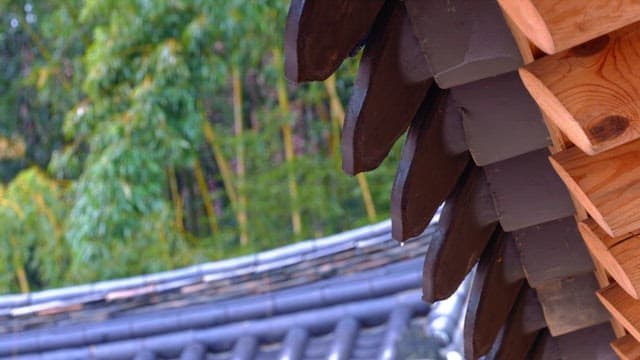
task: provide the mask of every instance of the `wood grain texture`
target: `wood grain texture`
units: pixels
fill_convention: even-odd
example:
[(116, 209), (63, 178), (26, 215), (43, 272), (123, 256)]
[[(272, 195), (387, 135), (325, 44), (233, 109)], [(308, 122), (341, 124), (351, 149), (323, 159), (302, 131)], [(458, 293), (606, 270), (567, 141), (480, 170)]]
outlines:
[(563, 360), (557, 340), (548, 332), (548, 329), (544, 329), (539, 332), (538, 336), (534, 345), (525, 359), (532, 360)]
[(447, 88), (515, 70), (522, 62), (516, 45), (497, 5), (494, 0), (461, 0), (439, 1), (405, 0), (414, 30), (437, 83), (441, 88)]
[(592, 272), (588, 272), (577, 276), (568, 277), (564, 279), (555, 281), (551, 281), (541, 286), (537, 287), (538, 297), (543, 309), (549, 330), (553, 336), (557, 336), (565, 334), (605, 322), (610, 318), (604, 309), (593, 295), (595, 291), (599, 288), (598, 284)]
[(451, 193), (469, 161), (468, 152), (462, 150), (461, 146), (451, 146), (447, 140), (460, 137), (449, 134), (451, 126), (445, 124), (452, 120), (446, 115), (452, 113), (447, 111), (449, 102), (447, 92), (434, 87), (421, 106), (413, 121), (403, 148), (401, 158), (392, 189), (391, 204), (392, 235), (394, 239), (402, 241), (418, 235), (422, 232), (446, 197)]
[(517, 298), (524, 281), (524, 275), (518, 257), (517, 250), (510, 235), (506, 233), (499, 232), (493, 242), (484, 252), (478, 265), (471, 287), (468, 306), (466, 312), (464, 327), (464, 351), (467, 359), (476, 359), (489, 352), (500, 330), (505, 323)]
[(593, 155), (634, 140), (640, 137), (640, 104), (637, 100), (640, 96), (640, 70), (636, 65), (640, 60), (640, 23), (629, 26), (566, 51), (542, 58), (520, 69), (520, 74), (524, 84), (542, 110), (567, 136), (573, 143), (587, 153)]
[(499, 334), (489, 353), (485, 358), (487, 360), (502, 360), (525, 359), (527, 354), (534, 344), (540, 331), (546, 327), (544, 317), (534, 289), (525, 285), (521, 290), (519, 297), (511, 312), (508, 319)]
[(342, 144), (343, 171), (351, 175), (374, 169), (384, 160), (394, 143), (406, 130), (427, 93), (432, 83), (431, 75), (425, 60), (421, 55), (417, 40), (413, 34), (403, 2), (391, 1), (383, 9), (375, 24), (361, 59), (356, 80), (349, 103), (343, 129)]
[(520, 257), (527, 280), (530, 286), (535, 287), (541, 286), (550, 281), (560, 280), (569, 276), (582, 274), (593, 270), (593, 263), (589, 253), (582, 240), (573, 217), (567, 217), (562, 219), (536, 225), (513, 232), (513, 236), (520, 253)]
[(592, 217), (610, 236), (615, 237), (640, 229), (640, 177), (640, 170), (637, 166), (640, 155), (640, 140), (639, 140), (593, 156), (589, 156), (574, 147), (555, 154), (550, 158), (553, 166), (574, 196)]
[(545, 148), (489, 165), (485, 167), (485, 172), (502, 227), (507, 231), (513, 231), (569, 216), (574, 213), (574, 208), (568, 192), (559, 177), (555, 173), (547, 160), (548, 152)]
[(615, 337), (610, 324), (606, 323), (602, 323), (597, 325), (582, 329), (576, 331), (556, 338), (562, 355), (562, 359), (571, 360), (616, 360), (617, 358), (609, 344)]
[(631, 296), (637, 299), (640, 298), (640, 230), (633, 233), (627, 233), (614, 238), (605, 233), (599, 225), (598, 225), (590, 218), (579, 223), (580, 231), (586, 244), (593, 255), (606, 270), (613, 279)]
[(292, 0), (289, 9), (285, 31), (285, 74), (288, 79), (295, 82), (323, 80), (330, 76), (357, 47), (359, 43), (365, 39), (385, 1), (381, 0)]
[(565, 0), (561, 1), (553, 0), (497, 0), (502, 8), (534, 44), (545, 52), (552, 54), (562, 50), (570, 48), (640, 20), (640, 3), (634, 0)]
[(611, 342), (611, 347), (621, 360), (640, 360), (640, 342), (636, 341), (632, 336), (627, 334), (623, 337), (615, 340)]
[(484, 79), (452, 88), (451, 92), (462, 113), (465, 136), (472, 156), (477, 165), (483, 166), (550, 146), (551, 142), (540, 112), (536, 104), (529, 95), (516, 72), (511, 72), (498, 76)]
[(617, 283), (613, 283), (608, 286), (598, 291), (597, 295), (599, 299), (605, 307), (617, 321), (621, 323), (628, 332), (638, 341), (640, 341), (640, 300), (635, 299), (626, 293)]
[(446, 200), (438, 225), (441, 229), (441, 236), (434, 237), (427, 251), (423, 267), (423, 299), (430, 303), (448, 298), (453, 294), (471, 269), (477, 262), (495, 231), (497, 223), (497, 218), (483, 171), (471, 164), (453, 192)]

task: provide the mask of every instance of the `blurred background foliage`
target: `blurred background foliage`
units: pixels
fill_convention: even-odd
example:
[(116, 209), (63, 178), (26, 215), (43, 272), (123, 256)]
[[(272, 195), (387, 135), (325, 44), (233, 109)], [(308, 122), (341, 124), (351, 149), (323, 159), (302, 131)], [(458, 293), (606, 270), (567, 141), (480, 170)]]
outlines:
[(0, 292), (26, 291), (157, 271), (257, 251), (302, 239), (326, 235), (388, 217), (388, 198), (398, 155), (397, 149), (381, 168), (366, 176), (351, 178), (341, 173), (339, 148), (340, 128), (356, 68), (354, 58), (344, 64), (337, 77), (320, 83), (297, 86), (286, 82), (283, 77), (282, 40), (288, 0), (40, 0), (34, 1), (0, 0), (0, 288)]

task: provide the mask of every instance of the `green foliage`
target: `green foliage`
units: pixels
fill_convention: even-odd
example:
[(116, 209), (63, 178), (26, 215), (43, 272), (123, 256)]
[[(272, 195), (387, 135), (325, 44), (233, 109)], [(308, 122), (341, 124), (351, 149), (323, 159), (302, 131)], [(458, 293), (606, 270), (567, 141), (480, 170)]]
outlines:
[[(328, 98), (323, 84), (287, 85), (291, 110), (285, 114), (279, 106), (277, 88), (281, 64), (274, 64), (273, 50), (281, 48), (288, 0), (241, 1), (169, 0), (146, 1), (86, 0), (45, 0), (31, 3), (17, 0), (0, 0), (0, 43), (0, 139), (23, 139), (27, 152), (22, 156), (0, 157), (0, 176), (6, 184), (0, 194), (0, 292), (42, 288), (162, 270), (281, 245), (295, 239), (326, 235), (368, 222), (358, 181), (341, 173), (334, 142), (339, 136), (330, 120)], [(389, 160), (367, 178), (380, 219), (388, 215), (388, 196), (398, 154), (396, 149)], [(234, 129), (233, 97), (231, 76), (232, 70), (241, 72), (242, 136)], [(346, 103), (356, 66), (352, 59), (342, 67), (337, 85), (341, 100)], [(283, 124), (291, 125), (294, 160), (285, 161)], [(246, 211), (249, 246), (240, 246), (239, 214)], [(293, 233), (290, 216), (295, 205), (303, 216), (301, 234)], [(292, 198), (288, 184), (291, 172), (298, 187), (298, 199)], [(195, 163), (203, 169), (204, 182), (196, 180)], [(245, 209), (236, 204), (240, 195), (248, 200)], [(211, 125), (216, 137), (203, 131), (205, 124)], [(238, 169), (244, 169), (243, 182)]]
[(63, 198), (63, 188), (36, 168), (30, 168), (22, 171), (7, 187), (0, 188), (0, 243), (3, 249), (12, 250), (0, 252), (0, 289), (17, 291), (19, 287), (17, 280), (14, 275), (18, 267), (22, 267), (31, 283), (36, 286), (45, 284), (49, 286), (58, 286), (64, 282), (70, 253), (68, 248), (64, 242), (60, 219), (64, 219), (66, 210)]

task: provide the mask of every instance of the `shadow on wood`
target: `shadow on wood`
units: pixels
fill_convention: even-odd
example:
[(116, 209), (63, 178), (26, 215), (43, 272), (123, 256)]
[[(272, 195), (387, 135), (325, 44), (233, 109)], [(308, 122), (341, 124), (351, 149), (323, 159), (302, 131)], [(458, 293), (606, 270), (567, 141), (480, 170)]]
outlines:
[(290, 80), (296, 82), (324, 80), (333, 73), (367, 35), (385, 1), (381, 0), (325, 0), (321, 1), (307, 0), (292, 0), (289, 9), (285, 32), (285, 75)]
[(434, 237), (427, 251), (423, 268), (423, 299), (430, 303), (445, 299), (452, 295), (471, 269), (477, 262), (491, 238), (497, 224), (497, 215), (494, 209), (484, 174), (482, 169), (469, 165), (466, 174), (462, 176), (453, 192), (447, 199), (440, 217), (439, 223), (442, 235)]
[(481, 356), (487, 354), (490, 350), (497, 337), (498, 333), (505, 323), (522, 287), (524, 276), (513, 240), (509, 234), (498, 231), (491, 245), (486, 249), (481, 258), (471, 288), (464, 326), (464, 351), (467, 359), (477, 359)]
[(534, 344), (527, 357), (527, 359), (534, 360), (556, 360), (563, 359), (561, 355), (558, 343), (556, 339), (552, 337), (548, 330), (544, 329), (545, 330), (540, 331)]
[(414, 31), (420, 42), (420, 45), (438, 85), (444, 89), (515, 70), (522, 64), (520, 55), (498, 6), (494, 0), (459, 0), (441, 1), (405, 0)]
[(499, 215), (501, 224), (505, 231), (512, 231), (524, 228), (573, 215), (575, 210), (569, 194), (564, 185), (547, 160), (548, 152), (545, 148), (486, 166), (485, 171), (494, 200), (496, 210)]
[(342, 144), (343, 170), (347, 173), (353, 175), (376, 168), (385, 158), (395, 142), (405, 132), (433, 82), (425, 60), (421, 55), (418, 43), (413, 34), (403, 2), (391, 1), (385, 7), (376, 21), (360, 62), (358, 73), (349, 104), (343, 129)]
[(608, 286), (598, 291), (597, 296), (605, 307), (611, 314), (613, 318), (620, 322), (629, 333), (638, 341), (640, 341), (640, 301), (633, 298), (628, 294), (616, 283), (613, 283)]
[(542, 306), (548, 328), (552, 335), (557, 336), (566, 334), (581, 329), (606, 322), (609, 318), (609, 316), (593, 294), (599, 287), (592, 271), (580, 275), (568, 277), (560, 280), (550, 281), (536, 288), (538, 294), (538, 298)]
[(556, 338), (562, 355), (562, 359), (571, 360), (617, 360), (616, 355), (608, 343), (615, 338), (610, 322), (601, 323), (601, 324), (581, 329)]
[(502, 360), (525, 359), (527, 354), (534, 344), (539, 332), (546, 327), (545, 321), (536, 295), (535, 290), (525, 285), (521, 290), (517, 301), (490, 352), (485, 358), (487, 360)]
[(535, 288), (553, 280), (559, 280), (574, 275), (582, 274), (593, 270), (593, 263), (589, 253), (578, 231), (574, 217), (567, 217), (562, 219), (549, 222), (515, 231), (513, 235), (520, 254), (521, 262), (529, 285)]
[(633, 338), (632, 336), (627, 334), (623, 337), (615, 340), (611, 343), (612, 348), (621, 360), (635, 360), (640, 359), (640, 343)]
[(484, 79), (450, 89), (452, 94), (462, 114), (465, 136), (471, 155), (477, 165), (483, 166), (527, 153), (534, 150), (545, 148), (550, 145), (550, 137), (542, 120), (542, 116), (536, 104), (529, 95), (516, 72), (512, 72), (498, 76)]
[(640, 298), (640, 232), (629, 233), (613, 238), (606, 234), (599, 225), (590, 218), (579, 223), (579, 228), (585, 242), (593, 255), (606, 270), (609, 275), (630, 295), (636, 299)]
[(448, 99), (447, 92), (434, 87), (421, 106), (413, 121), (406, 140), (392, 190), (391, 201), (392, 234), (394, 239), (403, 241), (420, 234), (424, 229), (446, 197), (451, 193), (469, 161), (469, 156), (462, 145), (452, 145), (451, 139), (459, 140), (462, 136), (453, 134), (457, 131), (461, 132), (461, 127), (451, 128), (451, 122), (459, 119), (451, 109), (452, 102)]
[(575, 147), (563, 151), (555, 154), (551, 157), (551, 164), (574, 196), (592, 217), (603, 229), (609, 236), (616, 237), (640, 228), (640, 173), (640, 168), (636, 167), (640, 154), (640, 140), (639, 140), (593, 156), (587, 155)]

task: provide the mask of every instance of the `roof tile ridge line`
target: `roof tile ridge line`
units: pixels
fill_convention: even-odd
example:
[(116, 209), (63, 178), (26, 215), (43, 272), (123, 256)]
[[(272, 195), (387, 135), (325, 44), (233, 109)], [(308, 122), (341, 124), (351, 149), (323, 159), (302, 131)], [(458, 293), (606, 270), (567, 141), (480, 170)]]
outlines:
[[(214, 281), (255, 272), (260, 273), (279, 268), (289, 266), (293, 264), (329, 256), (333, 255), (337, 253), (349, 250), (354, 248), (354, 244), (349, 240), (325, 246), (313, 245), (313, 249), (302, 254), (298, 254), (287, 257), (272, 259), (263, 263), (260, 261), (257, 253), (255, 262), (249, 266), (238, 269), (234, 269), (234, 272), (230, 273), (229, 272), (220, 274), (216, 273), (208, 274), (203, 277), (204, 282)], [(383, 234), (381, 235), (376, 235), (376, 237), (390, 238), (390, 234)], [(383, 242), (382, 240), (374, 243), (375, 244)], [(318, 254), (321, 250), (326, 252)]]
[[(291, 265), (291, 261), (278, 260), (274, 260), (275, 264), (271, 266), (264, 266), (257, 268), (253, 265), (241, 269), (229, 274), (208, 279), (205, 278), (204, 281), (211, 281), (229, 277), (238, 276), (256, 271), (268, 271), (277, 268)], [(342, 246), (338, 245), (333, 245), (334, 248), (327, 252), (318, 256), (311, 256), (313, 253), (307, 255), (307, 259), (314, 259), (320, 257), (330, 256), (338, 252), (350, 249), (352, 248), (351, 244), (346, 243)], [(14, 315), (25, 315), (33, 311), (33, 309), (40, 309), (35, 305), (33, 306), (27, 306), (14, 309), (10, 312)], [(377, 236), (378, 240), (373, 242), (369, 240), (369, 245), (373, 245), (384, 242), (379, 240), (379, 238), (386, 239), (387, 236), (381, 235), (383, 236)], [(154, 288), (160, 289), (163, 284), (170, 285), (170, 282), (149, 285)], [(428, 230), (419, 236), (423, 238), (428, 237), (433, 231)], [(91, 300), (82, 299), (76, 303), (83, 303), (97, 300), (92, 298)], [(52, 300), (53, 307), (62, 305), (57, 304), (58, 300)], [(113, 292), (118, 292), (118, 289), (105, 294), (106, 298)], [(174, 282), (184, 281), (189, 278), (185, 278), (185, 280), (174, 280)], [(197, 282), (198, 278), (189, 283)], [(149, 286), (140, 285), (144, 288)], [(279, 262), (283, 263), (280, 265), (276, 264)], [(144, 293), (151, 293), (149, 290)], [(290, 259), (293, 260), (300, 260), (298, 259)], [(167, 289), (173, 288), (172, 286)], [(428, 229), (432, 229), (430, 226)]]
[[(12, 308), (9, 313), (13, 316), (22, 316), (30, 314), (34, 312), (67, 305), (80, 304), (100, 300), (110, 301), (122, 298), (118, 292), (134, 291), (138, 290), (142, 294), (149, 294), (158, 292), (161, 288), (168, 291), (177, 287), (172, 285), (165, 289), (161, 285), (171, 285), (171, 282), (149, 284), (137, 287), (131, 287), (109, 291), (103, 291), (102, 295), (95, 294), (83, 295), (85, 297), (75, 302), (66, 297), (59, 300), (55, 299), (47, 301), (42, 301), (32, 305), (28, 305)], [(268, 263), (260, 266), (252, 265), (232, 271), (234, 272), (219, 275), (213, 274), (207, 277), (202, 278), (202, 282), (210, 282), (245, 275), (252, 273), (264, 273), (279, 268), (287, 267), (297, 263), (301, 260), (299, 259), (282, 259), (280, 260), (274, 260), (274, 264), (269, 265)], [(350, 244), (346, 243), (341, 245), (334, 245), (328, 252), (320, 254), (311, 253), (305, 256), (304, 260), (312, 260), (323, 257), (328, 257), (347, 250), (354, 249)], [(374, 245), (382, 243), (386, 241), (388, 236), (377, 236), (384, 238), (384, 241), (379, 240), (369, 243), (369, 245)], [(425, 238), (432, 234), (426, 231), (423, 233), (415, 238)], [(197, 283), (198, 279), (195, 280), (190, 283)], [(362, 251), (361, 247), (355, 250)], [(186, 280), (173, 280), (179, 282)], [(67, 300), (66, 304), (63, 300)], [(88, 301), (86, 297), (90, 298)]]
[[(260, 256), (264, 257), (268, 252), (282, 252), (282, 249), (292, 248), (294, 254), (296, 248), (301, 246), (301, 244), (309, 242), (313, 245), (311, 251), (315, 251), (318, 245), (327, 245), (333, 243), (338, 243), (351, 240), (351, 235), (355, 236), (364, 237), (373, 233), (384, 232), (386, 228), (390, 228), (390, 220), (385, 220), (378, 223), (357, 228), (323, 238), (307, 240), (258, 253), (229, 259), (192, 265), (172, 270), (149, 274), (142, 274), (129, 277), (105, 280), (87, 284), (83, 284), (51, 289), (28, 293), (28, 303), (32, 303), (32, 298), (34, 294), (37, 299), (41, 297), (45, 299), (52, 293), (53, 294), (81, 289), (75, 294), (66, 294), (64, 295), (72, 296), (84, 294), (88, 292), (116, 290), (116, 288), (133, 287), (139, 286), (147, 284), (152, 276), (160, 274), (167, 274), (165, 278), (160, 275), (161, 279), (152, 281), (154, 283), (175, 279), (171, 278), (173, 274), (184, 272), (189, 273), (183, 275), (184, 277), (206, 275), (210, 272), (228, 270), (229, 267), (236, 267), (239, 263), (248, 262), (254, 265), (260, 262)], [(0, 295), (0, 309), (5, 296), (8, 300), (21, 296), (21, 294), (12, 294)], [(220, 268), (212, 271), (203, 270), (208, 266)], [(82, 291), (87, 286), (91, 287), (90, 291)], [(369, 234), (366, 230), (370, 230)], [(115, 284), (117, 286), (109, 286)], [(55, 294), (52, 298), (56, 298)]]
[(377, 223), (365, 226), (320, 238), (303, 240), (303, 241), (264, 251), (260, 253), (262, 257), (272, 256), (279, 253), (286, 254), (288, 249), (292, 249), (295, 254), (298, 247), (310, 246), (312, 251), (316, 249), (315, 246), (327, 246), (339, 243), (353, 241), (363, 238), (367, 238), (383, 234), (390, 231), (390, 220), (388, 219)]
[[(110, 294), (116, 293), (119, 291), (135, 290), (135, 288), (128, 288), (123, 290), (116, 290), (104, 294), (104, 296), (100, 296), (97, 294), (92, 294), (86, 295), (78, 301), (74, 301), (64, 298), (67, 302), (63, 303), (58, 300), (52, 300), (48, 302), (44, 302), (31, 305), (20, 306), (12, 309), (9, 313), (15, 316), (24, 315), (45, 309), (75, 304), (80, 304), (99, 300), (108, 299)], [(214, 281), (232, 277), (245, 275), (257, 271), (263, 272), (278, 268), (273, 266), (269, 267), (257, 268), (254, 266), (239, 269), (232, 273), (221, 276), (214, 277), (213, 279), (203, 279), (207, 281)], [(322, 254), (322, 257), (330, 256), (345, 249), (339, 248), (341, 249), (334, 249), (329, 253)], [(428, 231), (416, 238), (424, 239), (429, 237), (433, 232)], [(163, 285), (172, 285), (168, 281), (167, 283), (156, 284), (153, 286), (159, 288)], [(306, 260), (312, 260), (318, 258), (318, 256), (310, 257)], [(142, 286), (137, 289), (142, 289), (149, 286), (140, 285)], [(287, 263), (282, 266), (290, 266), (290, 263)], [(380, 241), (376, 241), (373, 245), (380, 243)], [(152, 293), (146, 290), (145, 294)], [(174, 280), (178, 282), (186, 280)], [(176, 286), (167, 288), (170, 290)], [(86, 297), (90, 297), (87, 301)], [(193, 281), (198, 282), (197, 279)]]
[[(405, 268), (401, 274), (395, 267), (402, 264), (419, 263), (420, 256), (417, 257), (385, 265), (380, 268), (373, 268), (354, 274), (348, 275), (348, 278), (357, 277), (346, 281), (323, 283), (328, 280), (320, 280), (321, 284), (317, 285), (315, 283), (307, 285), (301, 285), (291, 288), (280, 289), (277, 292), (258, 294), (243, 299), (245, 300), (257, 299), (254, 301), (264, 301), (270, 296), (285, 296), (300, 292), (299, 288), (307, 287), (314, 291), (318, 291), (322, 289), (336, 289), (349, 286), (354, 281), (361, 282), (365, 281), (369, 278), (375, 278), (374, 288), (390, 279), (397, 280), (405, 277), (420, 276), (421, 272), (421, 267), (417, 265), (415, 270), (407, 273)], [(183, 313), (202, 310), (210, 306), (210, 304), (193, 304), (187, 307), (177, 309), (173, 309), (169, 315), (179, 317), (184, 315)], [(153, 312), (141, 314), (135, 314), (130, 317), (136, 320), (143, 320), (150, 316)], [(23, 331), (22, 334), (27, 333), (49, 332), (49, 328), (41, 328), (39, 329), (31, 329)], [(63, 327), (67, 332), (70, 327), (74, 331), (81, 327), (84, 328), (85, 324), (71, 324)], [(0, 336), (0, 344), (2, 339), (13, 335), (15, 333), (8, 333)], [(226, 305), (234, 300), (230, 299), (220, 300)], [(117, 322), (123, 318), (118, 319), (109, 319), (104, 322)], [(384, 295), (384, 288), (380, 288), (376, 293)]]
[[(357, 307), (363, 301), (368, 301), (393, 297), (397, 295), (415, 291), (420, 288), (420, 280), (421, 268), (417, 267), (413, 273), (402, 274), (398, 280), (403, 280), (408, 283), (399, 288), (393, 288), (387, 293), (380, 291), (375, 295), (375, 299), (370, 299), (371, 293), (366, 292), (353, 294), (346, 300), (342, 302), (331, 301), (326, 297), (329, 287), (322, 289), (316, 289), (321, 295), (320, 309), (352, 304)], [(285, 316), (302, 312), (318, 310), (318, 308), (300, 307), (287, 310), (277, 307), (278, 292), (268, 294), (266, 298), (253, 304), (255, 308), (252, 315), (256, 316), (255, 312), (260, 312), (264, 303), (269, 304), (267, 314), (261, 313), (256, 315), (270, 315), (276, 317)], [(222, 326), (245, 321), (257, 321), (261, 319), (248, 319), (230, 315), (230, 310), (238, 308), (232, 304), (217, 305), (213, 303), (209, 307), (219, 309), (222, 313), (220, 318), (211, 319), (209, 326)], [(119, 319), (109, 319), (101, 325), (97, 324), (92, 325), (91, 331), (102, 337), (108, 337), (108, 333), (98, 332), (102, 326), (107, 332)], [(75, 336), (81, 339), (75, 342), (85, 344), (86, 325), (81, 325), (79, 329), (67, 330), (67, 340)], [(173, 331), (185, 331), (188, 324), (183, 324), (179, 319), (185, 314), (181, 313), (172, 314), (166, 318), (166, 322), (177, 321)], [(0, 357), (9, 354), (9, 350), (14, 349), (12, 339), (14, 334), (10, 334), (9, 338), (3, 344), (4, 336), (0, 336), (0, 345), (6, 345), (7, 349), (0, 347)], [(127, 334), (127, 338), (131, 337), (140, 338), (146, 336), (132, 329), (135, 320), (123, 321), (130, 330)], [(48, 336), (48, 329), (33, 329), (33, 334), (37, 339)], [(336, 292), (350, 288), (351, 284), (345, 283), (330, 287)], [(388, 278), (398, 278), (397, 273), (391, 273), (376, 279), (383, 282)], [(303, 297), (315, 297), (314, 291), (304, 293)], [(28, 349), (17, 349), (21, 352), (28, 351)], [(413, 283), (411, 278), (418, 274)], [(285, 294), (280, 296), (290, 296), (293, 294)], [(28, 332), (21, 337), (29, 336)], [(184, 313), (187, 313), (189, 309), (185, 309)], [(301, 301), (302, 304), (308, 301)], [(36, 349), (40, 351), (45, 349)]]
[[(417, 289), (397, 294), (383, 298), (359, 302), (355, 302), (309, 311), (304, 311), (263, 319), (242, 321), (220, 326), (215, 326), (198, 330), (186, 330), (141, 338), (129, 339), (93, 345), (60, 349), (54, 351), (61, 352), (68, 350), (74, 350), (78, 351), (84, 348), (91, 348), (95, 352), (111, 348), (115, 348), (121, 350), (127, 347), (131, 350), (131, 354), (140, 349), (142, 344), (162, 344), (162, 339), (174, 338), (180, 335), (194, 334), (194, 340), (207, 344), (212, 344), (234, 334), (233, 331), (240, 328), (248, 334), (259, 337), (265, 335), (261, 332), (252, 332), (252, 329), (260, 327), (251, 325), (260, 325), (277, 321), (290, 320), (296, 326), (305, 328), (319, 326), (323, 323), (336, 323), (339, 319), (350, 316), (360, 321), (365, 318), (387, 316), (395, 307), (405, 305), (411, 307), (414, 311), (422, 309), (428, 311), (429, 305), (421, 301), (421, 289)], [(145, 347), (151, 351), (156, 351), (151, 347)], [(14, 360), (20, 359), (20, 356), (14, 356)], [(24, 354), (29, 358), (33, 355)]]

